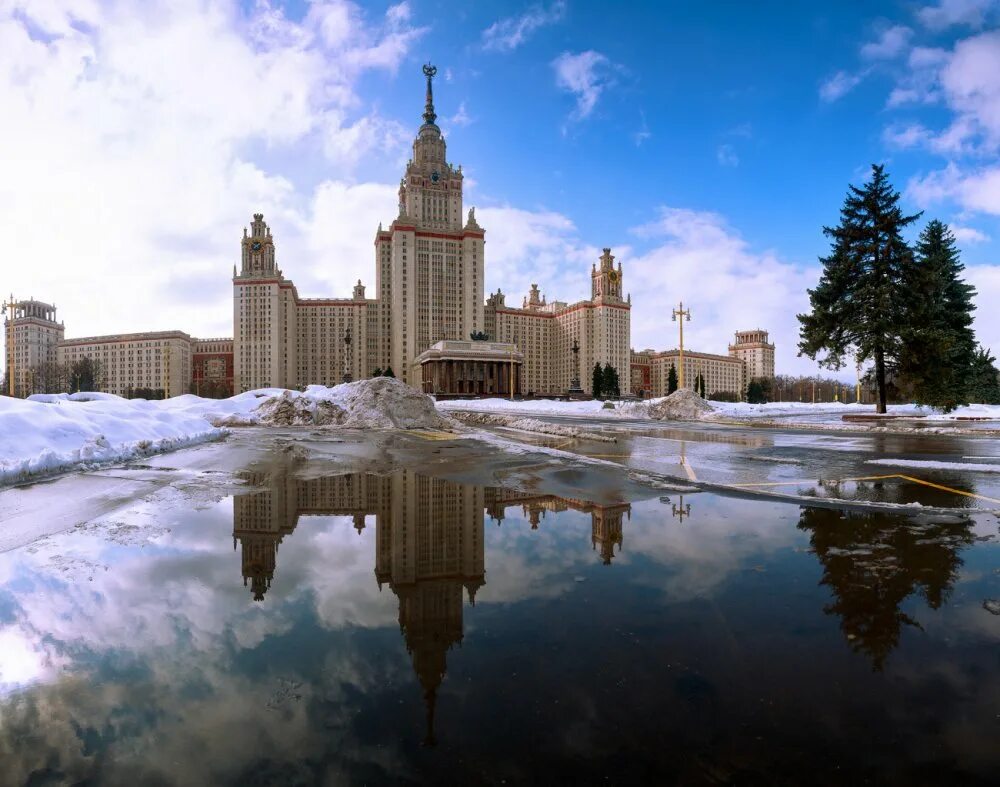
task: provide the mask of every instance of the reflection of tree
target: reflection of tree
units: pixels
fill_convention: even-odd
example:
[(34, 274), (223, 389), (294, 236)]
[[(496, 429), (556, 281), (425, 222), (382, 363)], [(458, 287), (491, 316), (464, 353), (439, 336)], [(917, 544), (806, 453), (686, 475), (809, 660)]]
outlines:
[(841, 629), (855, 651), (867, 654), (872, 660), (874, 669), (881, 670), (885, 660), (897, 644), (904, 624), (920, 628), (920, 624), (899, 608), (913, 592), (922, 595), (930, 608), (938, 609), (947, 596), (962, 563), (958, 551), (973, 541), (968, 521), (955, 518), (948, 521), (923, 521), (879, 513), (844, 512), (832, 509), (802, 508), (798, 528), (810, 532), (810, 543), (823, 568), (822, 584), (830, 588), (835, 599), (823, 611), (841, 617)]

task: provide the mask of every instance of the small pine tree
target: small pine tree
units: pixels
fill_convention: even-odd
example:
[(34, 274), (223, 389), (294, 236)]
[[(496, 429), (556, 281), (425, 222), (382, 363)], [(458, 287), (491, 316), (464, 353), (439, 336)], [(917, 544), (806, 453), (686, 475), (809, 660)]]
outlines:
[(612, 398), (615, 396), (614, 387), (614, 369), (607, 362), (602, 369), (602, 381), (601, 388), (604, 398)]
[(668, 395), (674, 393), (678, 387), (678, 375), (675, 367), (672, 363), (668, 372), (667, 391)]
[(592, 374), (592, 394), (593, 398), (598, 399), (602, 398), (603, 390), (603, 376), (600, 364), (596, 362)]
[(767, 399), (765, 390), (760, 380), (755, 378), (748, 383), (746, 394), (746, 402), (754, 404), (761, 404), (766, 403)]
[(909, 393), (917, 403), (940, 407), (948, 411), (969, 401), (964, 382), (968, 377), (976, 351), (976, 342), (972, 327), (975, 289), (960, 277), (964, 267), (960, 260), (954, 236), (945, 224), (933, 219), (919, 236), (914, 261), (904, 269), (905, 316), (899, 362), (898, 386)]
[(989, 349), (980, 346), (974, 354), (966, 387), (969, 401), (974, 403), (991, 404), (1000, 404), (1000, 373), (995, 364), (996, 359), (992, 355)]
[(383, 371), (380, 367), (376, 367), (371, 373), (371, 377), (378, 377), (383, 375)]
[(386, 377), (395, 378), (395, 375), (392, 369), (391, 364), (384, 371), (382, 376)]

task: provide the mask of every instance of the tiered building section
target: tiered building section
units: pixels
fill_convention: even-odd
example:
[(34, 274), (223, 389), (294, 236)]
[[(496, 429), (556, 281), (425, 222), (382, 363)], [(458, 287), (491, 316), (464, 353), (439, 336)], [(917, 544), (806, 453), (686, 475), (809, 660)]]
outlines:
[(5, 378), (8, 387), (2, 393), (22, 397), (34, 392), (35, 382), (32, 378), (48, 364), (54, 364), (58, 361), (57, 348), (64, 335), (64, 325), (56, 320), (56, 306), (32, 299), (18, 301), (11, 296), (10, 300), (4, 303), (5, 349)]
[[(623, 295), (623, 275), (621, 263), (616, 264), (610, 248), (605, 248), (599, 261), (592, 267), (592, 299), (569, 304), (559, 301), (547, 302), (534, 283), (520, 308), (507, 307), (503, 293), (499, 290), (487, 299), (485, 316), (486, 332), (493, 340), (515, 344), (524, 355), (524, 392), (539, 394), (564, 394), (577, 374), (585, 391), (591, 393), (592, 377), (591, 372), (595, 364), (609, 364), (619, 371), (622, 395), (630, 394), (631, 378), (629, 374), (631, 298)], [(580, 349), (578, 353), (573, 352), (574, 340)]]

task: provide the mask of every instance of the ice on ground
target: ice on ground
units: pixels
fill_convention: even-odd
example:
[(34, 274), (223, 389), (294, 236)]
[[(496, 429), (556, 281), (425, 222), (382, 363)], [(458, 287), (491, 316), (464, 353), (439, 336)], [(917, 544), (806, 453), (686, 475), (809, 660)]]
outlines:
[(882, 465), (896, 467), (947, 470), (958, 470), (968, 472), (993, 473), (1000, 473), (1000, 463), (992, 464), (938, 461), (930, 460), (914, 460), (887, 458), (867, 460), (866, 464)]
[(0, 483), (15, 482), (39, 475), (66, 470), (75, 466), (120, 461), (170, 450), (221, 437), (225, 433), (197, 415), (172, 412), (161, 402), (122, 399), (108, 395), (92, 396), (62, 395), (43, 399), (33, 398), (26, 400), (0, 397)]
[(617, 442), (616, 437), (587, 431), (579, 427), (560, 424), (554, 424), (509, 414), (495, 413), (469, 412), (456, 410), (451, 413), (453, 418), (463, 424), (475, 426), (497, 426), (531, 432), (573, 438), (586, 439), (604, 442)]
[(446, 400), (437, 402), (438, 410), (444, 412), (466, 411), (531, 415), (581, 416), (594, 415), (605, 417), (619, 412), (619, 403), (611, 402), (615, 410), (604, 410), (605, 401), (599, 400), (589, 400), (567, 401), (539, 399), (515, 400), (500, 398), (484, 398), (464, 400)]

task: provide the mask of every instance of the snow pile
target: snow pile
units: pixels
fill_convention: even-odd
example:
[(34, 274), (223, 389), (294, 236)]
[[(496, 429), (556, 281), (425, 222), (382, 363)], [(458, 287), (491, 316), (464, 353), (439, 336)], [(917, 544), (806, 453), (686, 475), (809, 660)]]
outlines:
[(651, 400), (645, 404), (645, 410), (649, 417), (658, 420), (703, 420), (714, 416), (715, 408), (691, 390), (685, 388), (678, 390), (664, 398)]
[(222, 400), (210, 400), (192, 396), (177, 397), (162, 403), (175, 411), (197, 414), (218, 426), (289, 426), (300, 425), (321, 426), (325, 425), (362, 429), (454, 429), (454, 424), (437, 412), (432, 399), (395, 378), (378, 377), (331, 387), (316, 385), (308, 386), (304, 392), (282, 389), (260, 389)]
[(967, 472), (990, 473), (1000, 473), (1000, 462), (995, 464), (939, 461), (933, 460), (915, 460), (885, 458), (881, 459), (866, 460), (866, 464), (890, 466), (895, 467), (960, 471)]
[(160, 402), (122, 399), (111, 395), (75, 395), (32, 397), (29, 401), (0, 396), (0, 483), (16, 482), (38, 475), (60, 471), (76, 466), (119, 461), (170, 450), (221, 437), (225, 433), (196, 415), (171, 412)]
[(549, 423), (508, 414), (454, 411), (451, 416), (461, 423), (468, 425), (478, 425), (497, 426), (525, 431), (571, 438), (585, 439), (606, 442), (618, 442), (615, 437), (587, 431), (575, 426)]

